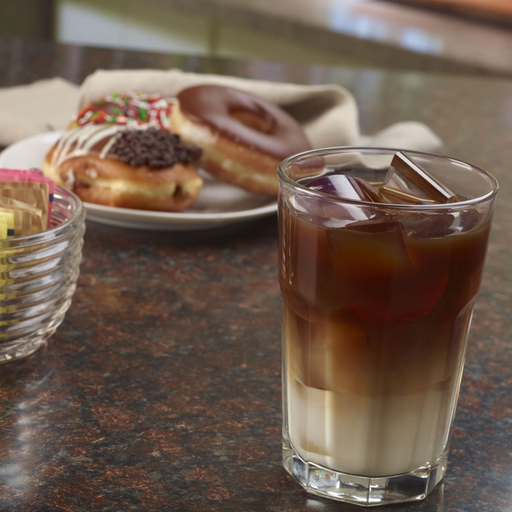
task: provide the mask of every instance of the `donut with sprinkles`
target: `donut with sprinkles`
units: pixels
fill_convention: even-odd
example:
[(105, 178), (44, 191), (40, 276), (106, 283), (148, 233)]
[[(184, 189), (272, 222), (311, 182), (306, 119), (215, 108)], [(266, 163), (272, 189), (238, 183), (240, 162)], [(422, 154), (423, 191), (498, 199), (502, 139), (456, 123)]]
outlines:
[(86, 105), (75, 115), (67, 129), (45, 157), (43, 169), (46, 175), (53, 178), (58, 184), (74, 191), (83, 201), (109, 206), (173, 212), (180, 211), (189, 206), (197, 197), (202, 186), (202, 181), (192, 163), (199, 158), (201, 151), (195, 146), (182, 141), (179, 136), (170, 132), (170, 118), (175, 101), (156, 94), (130, 92), (125, 93), (112, 93)]

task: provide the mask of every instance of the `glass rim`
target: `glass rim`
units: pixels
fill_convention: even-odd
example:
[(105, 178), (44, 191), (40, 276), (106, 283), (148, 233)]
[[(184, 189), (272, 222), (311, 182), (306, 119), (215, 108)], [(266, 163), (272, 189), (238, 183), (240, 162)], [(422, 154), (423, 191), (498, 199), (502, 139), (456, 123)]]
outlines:
[[(286, 157), (278, 166), (277, 172), (279, 180), (284, 182), (310, 196), (345, 202), (349, 204), (396, 210), (423, 210), (427, 211), (460, 209), (487, 201), (497, 195), (499, 188), (498, 181), (491, 173), (469, 162), (434, 153), (396, 148), (384, 147), (354, 146), (334, 146), (310, 150)], [(419, 205), (415, 204), (379, 203), (352, 199), (311, 189), (295, 181), (287, 175), (285, 168), (289, 167), (290, 163), (303, 157), (312, 156), (322, 156), (346, 153), (371, 153), (380, 154), (385, 153), (390, 154), (400, 151), (410, 154), (443, 159), (458, 164), (463, 164), (482, 174), (490, 181), (491, 189), (488, 193), (478, 197), (452, 203), (430, 204)]]
[(38, 244), (46, 241), (50, 236), (52, 241), (59, 237), (61, 231), (66, 229), (71, 224), (77, 220), (83, 214), (84, 208), (83, 203), (75, 193), (69, 190), (59, 186), (56, 186), (54, 194), (54, 199), (56, 193), (71, 197), (76, 206), (70, 217), (57, 226), (45, 230), (38, 233), (19, 237), (14, 237), (5, 239), (4, 242), (8, 242), (10, 248), (15, 243), (15, 247), (28, 246)]

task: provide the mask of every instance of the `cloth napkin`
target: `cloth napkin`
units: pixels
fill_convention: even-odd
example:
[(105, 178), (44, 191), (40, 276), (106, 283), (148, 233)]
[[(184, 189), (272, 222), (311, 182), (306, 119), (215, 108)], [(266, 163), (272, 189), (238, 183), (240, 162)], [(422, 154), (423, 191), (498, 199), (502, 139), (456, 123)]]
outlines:
[(362, 136), (359, 131), (358, 112), (355, 100), (350, 92), (338, 85), (316, 85), (312, 86), (270, 82), (215, 75), (190, 73), (175, 69), (165, 70), (99, 70), (87, 77), (80, 89), (60, 78), (39, 81), (27, 86), (0, 89), (0, 145), (7, 145), (32, 135), (53, 129), (64, 129), (81, 106), (102, 96), (114, 92), (140, 91), (148, 93), (158, 93), (167, 97), (174, 97), (181, 89), (198, 84), (215, 84), (228, 86), (251, 92), (282, 107), (298, 120), (303, 127), (314, 148), (334, 146), (352, 146), (361, 145), (437, 152), (442, 146), (442, 141), (425, 125), (414, 121), (397, 123), (372, 136)]
[(0, 146), (6, 146), (28, 137), (49, 131), (64, 129), (69, 123), (77, 108), (79, 95), (79, 87), (59, 77), (54, 79), (42, 80), (26, 85), (0, 89)]

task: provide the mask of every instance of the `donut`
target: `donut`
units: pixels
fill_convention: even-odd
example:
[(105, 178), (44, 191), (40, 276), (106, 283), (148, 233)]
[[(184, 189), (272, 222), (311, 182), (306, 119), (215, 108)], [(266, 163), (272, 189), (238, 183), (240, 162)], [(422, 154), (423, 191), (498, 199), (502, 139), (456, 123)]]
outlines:
[(181, 136), (183, 140), (196, 145), (202, 149), (200, 164), (204, 169), (219, 179), (253, 193), (277, 195), (277, 167), (282, 160), (290, 155), (311, 149), (311, 145), (299, 123), (284, 110), (252, 94), (237, 89), (214, 85), (200, 85), (185, 89), (178, 93), (171, 117), (171, 130)]
[(180, 211), (187, 207), (197, 198), (202, 186), (202, 181), (192, 163), (199, 158), (201, 151), (198, 147), (185, 142), (169, 131), (169, 120), (173, 103), (159, 96), (137, 93), (118, 94), (113, 93), (83, 107), (57, 142), (45, 156), (43, 172), (59, 184), (75, 192), (83, 201), (109, 206), (171, 212)]

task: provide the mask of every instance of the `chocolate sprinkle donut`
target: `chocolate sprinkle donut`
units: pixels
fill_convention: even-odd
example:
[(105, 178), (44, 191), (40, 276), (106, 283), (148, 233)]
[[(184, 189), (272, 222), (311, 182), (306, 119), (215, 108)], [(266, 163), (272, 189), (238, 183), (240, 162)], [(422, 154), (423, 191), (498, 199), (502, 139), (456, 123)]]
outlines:
[(108, 154), (109, 157), (116, 158), (133, 167), (145, 166), (156, 170), (171, 167), (177, 163), (190, 164), (195, 160), (201, 156), (201, 149), (195, 145), (184, 142), (180, 137), (165, 130), (154, 128), (149, 128), (145, 130), (129, 130), (122, 133), (113, 144)]

